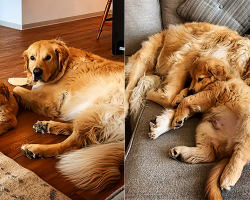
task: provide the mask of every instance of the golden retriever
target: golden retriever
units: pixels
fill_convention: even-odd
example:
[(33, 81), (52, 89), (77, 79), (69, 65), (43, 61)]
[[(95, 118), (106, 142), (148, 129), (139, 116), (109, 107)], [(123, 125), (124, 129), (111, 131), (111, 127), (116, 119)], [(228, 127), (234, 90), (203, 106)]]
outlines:
[(57, 144), (24, 144), (21, 148), (28, 158), (51, 157), (63, 154), (73, 150), (80, 149), (72, 153), (65, 155), (59, 163), (59, 167), (64, 175), (82, 188), (92, 190), (97, 193), (108, 186), (112, 185), (120, 179), (120, 167), (124, 162), (124, 64), (120, 62), (114, 62), (76, 48), (68, 48), (61, 40), (43, 40), (34, 43), (23, 53), (27, 75), (28, 84), (33, 85), (32, 90), (28, 90), (21, 87), (15, 87), (13, 91), (18, 100), (19, 105), (21, 106), (48, 117), (56, 117), (65, 121), (64, 123), (52, 121), (39, 121), (32, 126), (36, 133), (59, 134), (70, 135), (65, 141)]
[[(189, 72), (191, 77), (192, 77), (192, 81), (189, 88), (185, 88), (176, 96), (172, 102), (172, 106), (177, 107), (184, 98), (190, 95), (197, 93), (201, 91), (208, 86), (208, 85), (217, 81), (226, 81), (234, 77), (228, 71), (226, 66), (222, 60), (215, 58), (207, 56), (208, 57), (197, 57), (193, 62), (190, 68)], [(162, 134), (172, 129), (178, 128), (183, 125), (184, 121), (180, 122), (175, 128), (171, 123), (175, 114), (175, 110), (171, 109), (165, 109), (161, 115), (156, 117), (155, 120), (152, 120), (149, 125), (150, 127), (149, 137), (152, 139), (156, 139), (158, 137)], [(193, 114), (192, 112), (185, 120)], [(190, 93), (191, 90), (191, 94)]]
[(12, 94), (10, 94), (8, 87), (2, 82), (0, 80), (0, 135), (7, 132), (9, 130), (15, 128), (17, 124), (17, 120), (16, 118), (18, 111), (18, 105), (15, 98)]
[(206, 193), (209, 199), (222, 199), (220, 191), (220, 188), (229, 190), (233, 186), (234, 186), (240, 177), (244, 166), (250, 159), (250, 106), (250, 88), (240, 78), (233, 78), (227, 81), (217, 81), (208, 85), (200, 92), (194, 95), (189, 96), (183, 99), (177, 109), (172, 124), (173, 127), (178, 127), (182, 126), (185, 119), (192, 114), (198, 112), (206, 112), (203, 116), (202, 121), (198, 126), (196, 132), (196, 147), (179, 146), (171, 149), (169, 153), (172, 158), (189, 163), (213, 162), (217, 158), (221, 160), (212, 170), (208, 179), (206, 189)]
[[(150, 37), (149, 40), (142, 43), (142, 47), (139, 51), (129, 58), (125, 72), (128, 80), (125, 95), (125, 113), (128, 114), (129, 102), (133, 101), (130, 97), (139, 80), (144, 75), (149, 75), (156, 74), (161, 77), (161, 84), (155, 84), (155, 88), (143, 88), (137, 93), (141, 95), (147, 92), (147, 99), (151, 100), (160, 104), (165, 107), (170, 107), (172, 102), (184, 87), (190, 77), (189, 72), (196, 57), (208, 57), (220, 59), (226, 64), (228, 72), (238, 77), (245, 77), (248, 84), (250, 79), (249, 80), (248, 64), (250, 56), (250, 40), (241, 36), (236, 32), (225, 27), (202, 22), (194, 22), (181, 25), (170, 26), (169, 29), (163, 31)], [(138, 103), (134, 105), (138, 107)]]

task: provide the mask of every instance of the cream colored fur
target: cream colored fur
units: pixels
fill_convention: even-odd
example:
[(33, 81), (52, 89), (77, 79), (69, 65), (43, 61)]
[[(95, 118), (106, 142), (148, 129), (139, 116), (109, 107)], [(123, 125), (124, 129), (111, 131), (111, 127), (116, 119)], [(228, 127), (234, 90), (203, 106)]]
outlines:
[(85, 189), (94, 190), (95, 192), (99, 192), (108, 186), (113, 186), (116, 182), (120, 180), (121, 175), (120, 170), (121, 165), (124, 161), (124, 155), (123, 157), (124, 149), (124, 142), (118, 143), (112, 143), (101, 145), (96, 145), (81, 149), (62, 156), (60, 162), (58, 163), (58, 167), (64, 175), (74, 182), (77, 186), (82, 187), (83, 185)]
[[(84, 171), (88, 174), (79, 173), (77, 179), (75, 176), (69, 175), (73, 182), (84, 179), (87, 176), (93, 176), (89, 180), (101, 179), (102, 181), (99, 189), (95, 182), (82, 182), (78, 184), (83, 188), (92, 188), (93, 192), (98, 192), (115, 181), (118, 181), (120, 175), (119, 168), (123, 163), (124, 152), (121, 147), (124, 142), (124, 63), (111, 61), (79, 49), (69, 48), (61, 41), (57, 40), (45, 40), (34, 43), (24, 52), (25, 66), (27, 73), (27, 79), (29, 84), (33, 85), (32, 90), (28, 90), (21, 87), (15, 87), (13, 91), (17, 98), (20, 105), (42, 115), (49, 117), (56, 117), (65, 121), (64, 123), (51, 121), (39, 121), (32, 127), (35, 131), (41, 133), (59, 134), (70, 135), (67, 139), (61, 143), (55, 144), (23, 144), (22, 149), (26, 156), (30, 158), (45, 157), (50, 157), (64, 154), (70, 151), (96, 144), (98, 146), (88, 148), (83, 154), (84, 158), (75, 161), (80, 166), (86, 166), (86, 162), (92, 167), (91, 171)], [(98, 159), (110, 159), (110, 165), (103, 165), (103, 171), (113, 169), (113, 168), (118, 170), (111, 171), (101, 178), (97, 166)], [(70, 169), (62, 163), (60, 169), (70, 174), (70, 170), (76, 170), (74, 167)], [(116, 149), (119, 156), (119, 160), (111, 161), (116, 158), (110, 154)], [(37, 78), (34, 71), (39, 69), (43, 71), (42, 75)], [(70, 154), (65, 157), (70, 160), (73, 155), (82, 155), (76, 151), (74, 154)], [(104, 150), (106, 151), (102, 158), (98, 155)], [(113, 143), (108, 145), (102, 147), (102, 143)], [(115, 144), (119, 142), (118, 146)]]

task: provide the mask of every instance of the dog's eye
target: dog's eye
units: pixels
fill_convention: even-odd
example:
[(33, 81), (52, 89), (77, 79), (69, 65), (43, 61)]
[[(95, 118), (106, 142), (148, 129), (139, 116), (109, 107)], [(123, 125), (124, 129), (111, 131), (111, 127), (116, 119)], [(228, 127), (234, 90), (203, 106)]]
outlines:
[(205, 78), (198, 78), (198, 82), (200, 82)]
[(34, 56), (30, 56), (30, 60), (35, 60), (35, 57)]
[(51, 56), (49, 55), (47, 55), (45, 59), (46, 61), (47, 59), (47, 61), (51, 59)]

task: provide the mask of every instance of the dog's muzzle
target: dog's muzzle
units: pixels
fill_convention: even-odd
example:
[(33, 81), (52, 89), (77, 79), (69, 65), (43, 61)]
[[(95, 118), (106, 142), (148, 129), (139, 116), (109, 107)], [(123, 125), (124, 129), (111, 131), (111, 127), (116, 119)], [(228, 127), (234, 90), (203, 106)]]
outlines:
[(36, 68), (33, 70), (34, 80), (35, 81), (41, 80), (43, 72), (43, 70), (39, 68)]

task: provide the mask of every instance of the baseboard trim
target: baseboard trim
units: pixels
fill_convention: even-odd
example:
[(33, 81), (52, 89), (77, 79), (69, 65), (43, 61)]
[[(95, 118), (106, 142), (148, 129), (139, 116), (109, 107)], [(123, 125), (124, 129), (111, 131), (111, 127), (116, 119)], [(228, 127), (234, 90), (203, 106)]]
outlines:
[(34, 23), (29, 24), (25, 24), (22, 26), (22, 30), (34, 28), (45, 26), (56, 24), (68, 22), (73, 21), (89, 18), (101, 16), (103, 15), (103, 11), (99, 12), (98, 12), (86, 14), (70, 17), (58, 19), (46, 21)]
[(13, 23), (0, 20), (0, 25), (3, 26), (15, 29), (22, 30), (22, 25), (20, 24)]

